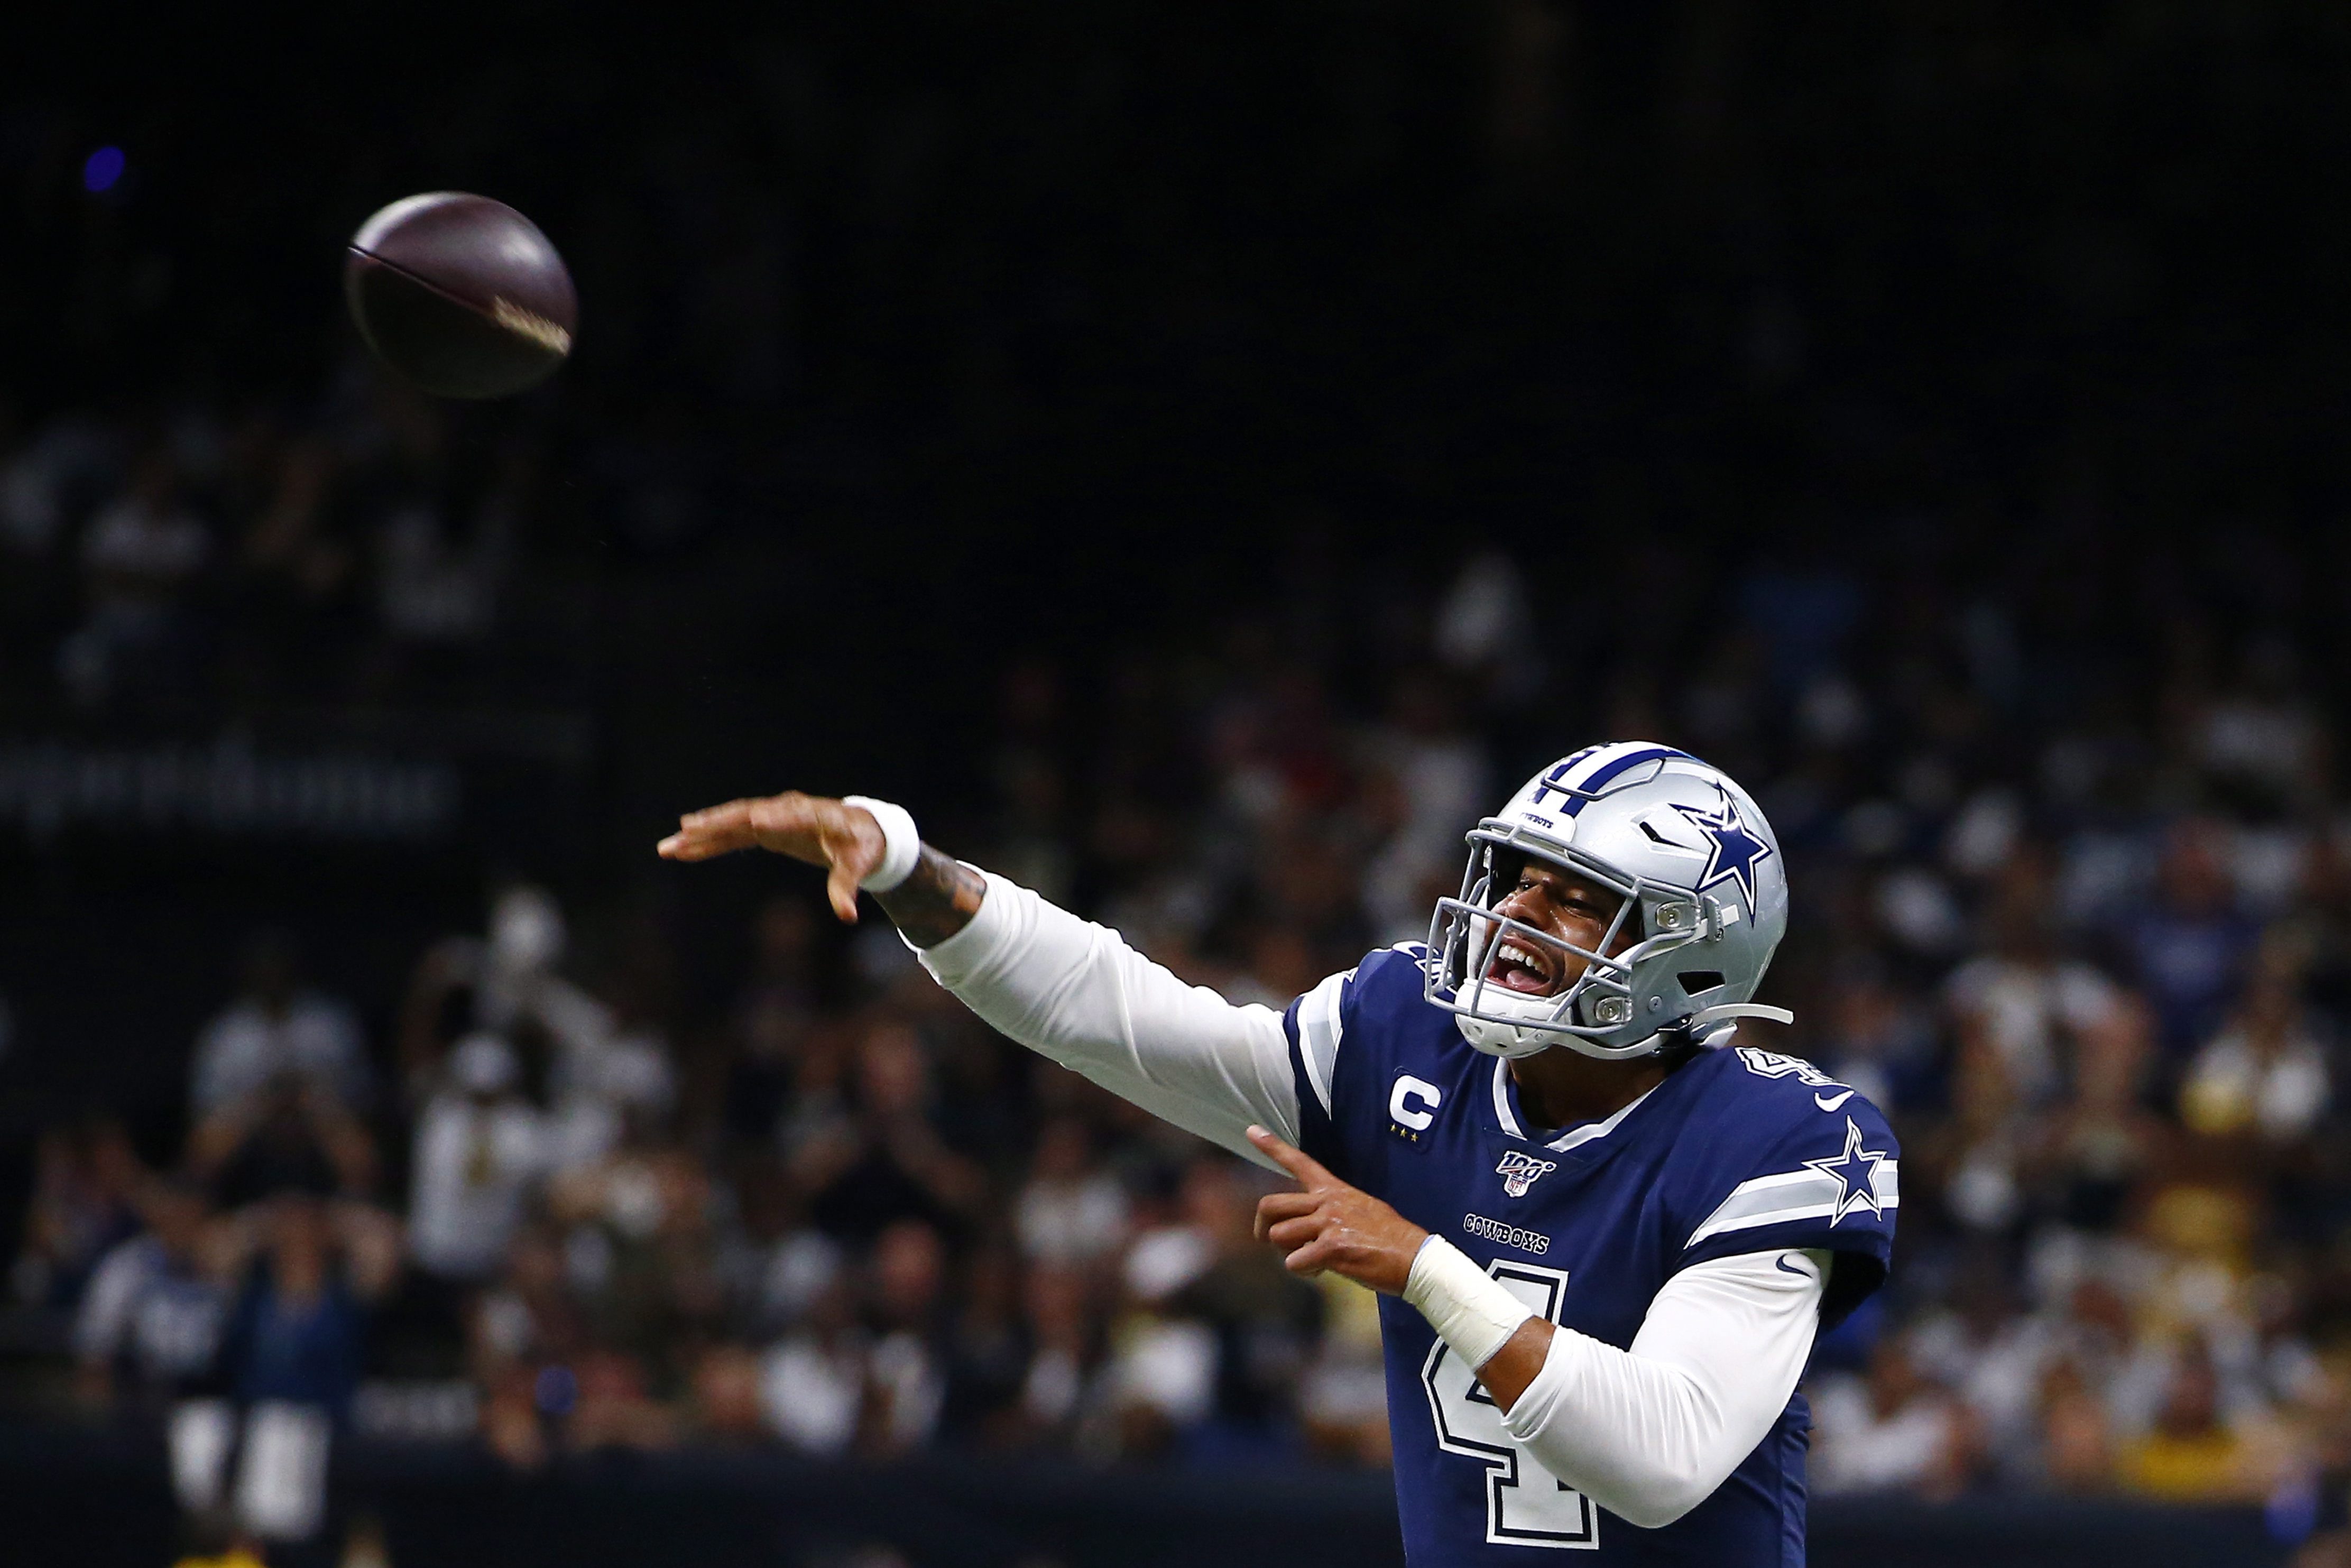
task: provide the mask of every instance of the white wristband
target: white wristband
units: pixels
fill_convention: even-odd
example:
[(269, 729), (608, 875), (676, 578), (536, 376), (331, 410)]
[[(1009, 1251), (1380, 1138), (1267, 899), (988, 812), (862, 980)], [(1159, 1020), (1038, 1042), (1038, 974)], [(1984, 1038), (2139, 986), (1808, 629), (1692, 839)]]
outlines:
[(874, 818), (885, 839), (885, 854), (874, 869), (859, 883), (862, 889), (877, 894), (888, 892), (904, 882), (917, 864), (922, 842), (912, 814), (894, 803), (855, 795), (843, 797), (842, 804), (863, 809)]
[(1422, 1312), (1438, 1334), (1475, 1371), (1481, 1368), (1534, 1313), (1507, 1288), (1443, 1239), (1431, 1234), (1415, 1258), (1402, 1295), (1404, 1301)]

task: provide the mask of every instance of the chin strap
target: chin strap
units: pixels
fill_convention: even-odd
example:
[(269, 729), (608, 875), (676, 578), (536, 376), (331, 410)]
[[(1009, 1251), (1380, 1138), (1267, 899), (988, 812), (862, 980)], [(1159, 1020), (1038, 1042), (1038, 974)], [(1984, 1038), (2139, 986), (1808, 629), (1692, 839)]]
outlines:
[(1711, 1048), (1715, 1039), (1728, 1032), (1740, 1018), (1756, 1018), (1784, 1024), (1792, 1023), (1794, 1015), (1788, 1009), (1759, 1004), (1725, 1004), (1705, 1009), (1630, 1047), (1609, 1052), (1604, 1060), (1631, 1060), (1664, 1048), (1670, 1037), (1677, 1035), (1702, 1048)]
[(1719, 1037), (1729, 1034), (1739, 1019), (1751, 1018), (1784, 1024), (1793, 1023), (1793, 1013), (1787, 1009), (1761, 1004), (1740, 1003), (1718, 1005), (1698, 1010), (1682, 1022), (1679, 1029), (1702, 1047), (1711, 1048)]

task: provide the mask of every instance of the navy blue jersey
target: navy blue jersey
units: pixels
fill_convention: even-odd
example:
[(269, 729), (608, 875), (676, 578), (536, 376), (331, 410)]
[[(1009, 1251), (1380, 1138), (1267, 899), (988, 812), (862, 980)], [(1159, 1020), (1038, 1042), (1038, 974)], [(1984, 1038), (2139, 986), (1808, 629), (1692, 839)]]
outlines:
[[(1884, 1281), (1898, 1199), (1896, 1142), (1876, 1107), (1801, 1060), (1746, 1046), (1699, 1052), (1618, 1115), (1537, 1141), (1529, 1135), (1508, 1063), (1471, 1050), (1448, 1015), (1424, 1000), (1417, 947), (1374, 953), (1353, 973), (1298, 999), (1286, 1015), (1306, 1152), (1482, 1264), (1550, 1321), (1621, 1348), (1629, 1347), (1657, 1292), (1676, 1272), (1705, 1259), (1783, 1249), (1825, 1249), (1836, 1253), (1823, 1316), (1833, 1322)], [(1528, 1563), (1530, 1549), (1592, 1550), (1598, 1563), (1771, 1568), (1802, 1563), (1808, 1412), (1801, 1395), (1716, 1493), (1673, 1524), (1649, 1531), (1629, 1524), (1541, 1471), (1504, 1433), (1499, 1410), (1416, 1311), (1385, 1295), (1380, 1299), (1399, 1513), (1412, 1568)]]

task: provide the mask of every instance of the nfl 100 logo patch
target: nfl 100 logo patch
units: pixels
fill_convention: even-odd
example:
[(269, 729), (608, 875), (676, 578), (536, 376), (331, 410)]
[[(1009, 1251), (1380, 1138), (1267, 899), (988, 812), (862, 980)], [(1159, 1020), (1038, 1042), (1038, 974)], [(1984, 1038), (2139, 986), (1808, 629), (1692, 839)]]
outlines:
[(1556, 1163), (1541, 1159), (1520, 1151), (1512, 1150), (1505, 1153), (1496, 1169), (1502, 1177), (1505, 1194), (1512, 1199), (1524, 1197), (1533, 1183), (1542, 1176), (1557, 1168)]

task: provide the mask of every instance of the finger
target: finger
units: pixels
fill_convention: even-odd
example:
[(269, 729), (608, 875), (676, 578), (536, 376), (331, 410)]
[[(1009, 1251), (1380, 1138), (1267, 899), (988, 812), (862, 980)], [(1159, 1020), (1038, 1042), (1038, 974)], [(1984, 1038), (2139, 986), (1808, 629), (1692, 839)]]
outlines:
[(1254, 1227), (1256, 1239), (1261, 1242), (1267, 1239), (1270, 1228), (1274, 1224), (1311, 1212), (1320, 1203), (1316, 1195), (1301, 1192), (1285, 1192), (1270, 1195), (1260, 1200), (1257, 1207)]
[(859, 884), (879, 865), (888, 851), (886, 839), (872, 813), (861, 808), (842, 805), (810, 823), (817, 827), (821, 855), (831, 868), (827, 889), (834, 911), (846, 923), (856, 924)]
[(757, 840), (748, 800), (737, 800), (681, 817), (679, 831), (661, 840), (656, 851), (666, 858), (684, 861), (697, 861), (756, 846)]
[(1284, 1220), (1270, 1226), (1264, 1239), (1278, 1249), (1288, 1252), (1313, 1242), (1323, 1235), (1330, 1223), (1327, 1218), (1318, 1213)]
[(830, 872), (827, 883), (828, 898), (837, 917), (845, 924), (857, 925), (859, 918), (858, 904), (859, 883), (863, 873), (847, 864), (835, 863)]
[(750, 849), (750, 834), (731, 834), (718, 825), (705, 825), (701, 822), (689, 822), (679, 817), (679, 829), (653, 849), (664, 861), (705, 861), (712, 856), (721, 856), (737, 849)]
[(683, 862), (696, 862), (750, 847), (747, 843), (728, 843), (703, 835), (682, 831), (657, 841), (656, 852), (661, 857)]
[(679, 818), (681, 830), (704, 832), (721, 831), (747, 831), (754, 809), (761, 803), (757, 798), (740, 798), (684, 814)]
[(1322, 1273), (1329, 1267), (1337, 1248), (1335, 1241), (1326, 1237), (1317, 1239), (1289, 1253), (1284, 1261), (1285, 1268), (1294, 1274), (1303, 1277), (1310, 1277)]
[(1249, 1142), (1310, 1189), (1343, 1185), (1317, 1161), (1262, 1126), (1253, 1124), (1246, 1130)]

